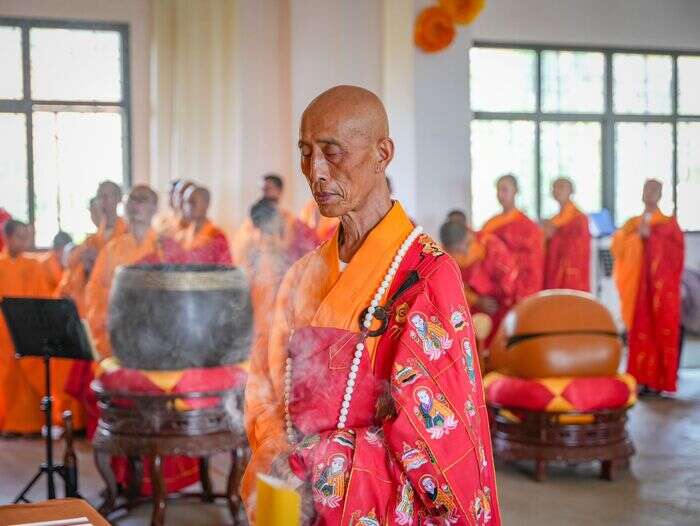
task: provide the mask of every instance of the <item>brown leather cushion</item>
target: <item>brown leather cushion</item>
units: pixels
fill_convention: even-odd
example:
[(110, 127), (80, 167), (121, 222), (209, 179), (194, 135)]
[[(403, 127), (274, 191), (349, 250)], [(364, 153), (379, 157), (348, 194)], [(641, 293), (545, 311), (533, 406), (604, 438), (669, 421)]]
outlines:
[(511, 310), (504, 319), (491, 345), (487, 368), (509, 375), (527, 378), (602, 376), (615, 376), (620, 361), (621, 341), (616, 332), (614, 321), (609, 311), (590, 294), (568, 290), (549, 290), (540, 292), (524, 300)]

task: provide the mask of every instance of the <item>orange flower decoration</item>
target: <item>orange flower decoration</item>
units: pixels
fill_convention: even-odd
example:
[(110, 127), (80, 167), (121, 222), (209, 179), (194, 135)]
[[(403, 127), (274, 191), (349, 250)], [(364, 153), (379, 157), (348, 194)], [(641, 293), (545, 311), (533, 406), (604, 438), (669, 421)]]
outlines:
[(455, 27), (449, 13), (444, 9), (437, 6), (426, 8), (418, 15), (415, 26), (414, 40), (417, 46), (427, 52), (437, 52), (449, 46), (453, 40), (455, 35)]
[(449, 13), (455, 23), (462, 25), (471, 23), (476, 19), (485, 6), (486, 0), (440, 0), (440, 4), (443, 9)]

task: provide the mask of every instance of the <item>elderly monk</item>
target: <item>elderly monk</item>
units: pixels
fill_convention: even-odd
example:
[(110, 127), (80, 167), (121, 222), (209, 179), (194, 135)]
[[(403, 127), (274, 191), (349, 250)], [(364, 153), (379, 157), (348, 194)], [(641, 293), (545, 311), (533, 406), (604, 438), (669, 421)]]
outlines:
[(175, 235), (175, 239), (179, 244), (183, 252), (181, 259), (185, 263), (231, 265), (232, 261), (228, 240), (223, 231), (215, 225), (207, 216), (210, 203), (210, 191), (204, 187), (192, 186), (185, 191), (183, 198), (183, 217), (187, 223), (186, 227), (178, 231)]
[(497, 198), (502, 207), (503, 211), (486, 222), (482, 229), (482, 234), (493, 234), (502, 240), (516, 261), (518, 269), (518, 278), (516, 286), (516, 296), (518, 300), (526, 297), (542, 289), (543, 283), (544, 261), (544, 240), (541, 228), (516, 207), (515, 201), (518, 191), (518, 181), (512, 174), (506, 174), (497, 180)]
[(395, 152), (384, 107), (376, 95), (359, 87), (337, 86), (315, 98), (302, 115), (299, 144), (302, 170), (323, 216), (340, 218), (340, 226), (332, 238), (297, 262), (287, 273), (280, 288), (268, 344), (254, 348), (246, 397), (246, 426), (253, 455), (244, 476), (242, 492), (249, 511), (254, 514), (253, 481), (257, 473), (270, 473), (300, 488), (305, 510), (321, 524), (418, 524), (430, 520), (458, 524), (500, 524), (488, 423), (470, 318), (457, 265), (411, 222), (400, 203), (391, 201), (384, 174)]
[(179, 224), (182, 212), (177, 194), (178, 184), (183, 180), (179, 179), (175, 179), (170, 182), (168, 186), (168, 207), (157, 213), (153, 220), (153, 226), (157, 233), (173, 237), (179, 229)]
[[(117, 209), (122, 199), (122, 191), (120, 186), (111, 181), (105, 181), (100, 184), (95, 198), (99, 207), (100, 224), (97, 233), (88, 236), (80, 246), (72, 252), (67, 260), (67, 266), (57, 289), (57, 296), (73, 299), (82, 315), (85, 315), (85, 288), (96, 259), (99, 252), (109, 241), (125, 233), (128, 229), (127, 223), (117, 215)], [(91, 218), (96, 219), (98, 214), (93, 212), (91, 200)]]
[(516, 261), (503, 242), (496, 235), (485, 233), (478, 234), (459, 221), (447, 221), (440, 229), (441, 243), (457, 263), (460, 269), (465, 288), (465, 294), (472, 312), (482, 312), (492, 319), (492, 330), (484, 342), (487, 347), (505, 315), (516, 301), (516, 286), (518, 274)]
[(658, 206), (662, 193), (662, 182), (651, 179), (644, 184), (642, 199), (645, 207), (643, 215), (630, 219), (614, 234), (612, 248), (614, 263), (614, 276), (620, 296), (623, 319), (627, 328), (629, 349), (628, 372), (636, 378), (645, 395), (662, 391), (675, 392), (676, 388), (679, 346), (680, 314), (680, 282), (684, 259), (684, 237), (675, 218), (663, 215)]
[(546, 248), (544, 282), (544, 289), (570, 289), (590, 292), (590, 260), (591, 238), (588, 217), (578, 209), (571, 199), (574, 189), (572, 181), (566, 178), (558, 178), (552, 184), (552, 195), (560, 207), (559, 213), (543, 223), (546, 242)]
[[(44, 422), (44, 418), (40, 409), (40, 401), (44, 394), (44, 374), (40, 358), (15, 358), (15, 348), (3, 318), (0, 313), (0, 431), (12, 433), (33, 433), (41, 431)], [(32, 233), (30, 227), (24, 223), (14, 220), (8, 220), (4, 227), (4, 233), (7, 244), (0, 258), (0, 299), (7, 297), (51, 297), (51, 290), (40, 262), (23, 254), (32, 247)], [(61, 411), (70, 407), (70, 401), (63, 391), (63, 384), (69, 368), (64, 360), (51, 360), (51, 370), (54, 377), (52, 384), (52, 395), (55, 399), (53, 419), (56, 424), (61, 423)]]
[(45, 273), (49, 287), (53, 294), (61, 281), (64, 269), (64, 251), (67, 246), (72, 243), (72, 239), (70, 235), (61, 231), (54, 236), (51, 250), (41, 256), (39, 260)]
[[(275, 174), (265, 174), (262, 179), (262, 198), (277, 206), (279, 218), (282, 220), (283, 230), (282, 236), (285, 246), (290, 247), (296, 244), (295, 251), (312, 249), (318, 245), (318, 239), (314, 231), (288, 210), (281, 206), (280, 202), (284, 187), (283, 179)], [(256, 250), (256, 245), (260, 242), (261, 232), (253, 224), (249, 217), (243, 223), (234, 236), (233, 245), (233, 252), (236, 263), (240, 264), (248, 259), (248, 252)], [(310, 240), (314, 241), (309, 248)]]

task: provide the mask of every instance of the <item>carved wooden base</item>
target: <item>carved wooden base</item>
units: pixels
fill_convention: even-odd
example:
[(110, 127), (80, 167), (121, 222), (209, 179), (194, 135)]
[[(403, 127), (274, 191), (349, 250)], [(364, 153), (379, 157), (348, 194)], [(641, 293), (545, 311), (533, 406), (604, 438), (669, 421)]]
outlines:
[[(107, 517), (147, 502), (153, 502), (151, 526), (164, 525), (167, 501), (185, 498), (209, 502), (224, 500), (231, 514), (234, 524), (245, 524), (243, 508), (238, 492), (248, 454), (247, 442), (241, 418), (234, 417), (242, 414), (242, 392), (236, 391), (165, 394), (150, 395), (108, 392), (97, 382), (93, 382), (93, 389), (98, 396), (101, 415), (93, 441), (95, 463), (106, 486), (99, 512)], [(203, 491), (198, 493), (190, 492), (167, 495), (162, 469), (163, 456), (184, 455), (199, 459), (200, 477)], [(231, 461), (225, 493), (214, 493), (209, 472), (209, 457), (220, 452), (229, 452)], [(127, 488), (119, 488), (111, 466), (112, 455), (126, 456), (129, 460), (131, 477)], [(220, 401), (207, 409), (183, 411), (176, 409), (175, 400), (198, 399), (202, 398)], [(151, 498), (140, 497), (140, 491), (144, 457), (150, 464), (154, 492)]]
[[(626, 430), (627, 409), (593, 412), (591, 422), (579, 424), (560, 422), (561, 416), (574, 416), (574, 414), (537, 412), (518, 409), (510, 409), (488, 404), (489, 409), (494, 456), (505, 461), (532, 460), (536, 463), (534, 477), (537, 481), (543, 481), (546, 477), (548, 463), (552, 461), (565, 461), (573, 464), (592, 461), (601, 461), (601, 479), (613, 480), (620, 469), (628, 467), (630, 458), (634, 453), (634, 447)], [(509, 413), (517, 415), (520, 421), (516, 422), (500, 413), (502, 409), (508, 409)]]

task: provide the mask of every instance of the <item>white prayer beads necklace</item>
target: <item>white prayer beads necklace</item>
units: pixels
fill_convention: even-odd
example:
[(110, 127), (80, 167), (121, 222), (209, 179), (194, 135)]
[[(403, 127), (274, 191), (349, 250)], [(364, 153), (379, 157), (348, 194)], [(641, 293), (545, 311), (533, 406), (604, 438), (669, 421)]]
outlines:
[[(416, 226), (399, 248), (389, 268), (376, 292), (364, 317), (359, 341), (356, 345), (353, 361), (349, 372), (343, 399), (336, 428), (340, 430), (345, 428), (360, 362), (365, 348), (365, 341), (372, 323), (372, 318), (379, 305), (381, 300), (388, 289), (405, 255), (413, 243), (421, 234), (424, 229), (420, 226)], [(285, 407), (285, 421), (287, 436), (291, 445), (295, 442), (295, 433), (289, 409), (292, 385), (292, 359), (289, 355), (286, 360), (284, 401)]]

